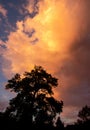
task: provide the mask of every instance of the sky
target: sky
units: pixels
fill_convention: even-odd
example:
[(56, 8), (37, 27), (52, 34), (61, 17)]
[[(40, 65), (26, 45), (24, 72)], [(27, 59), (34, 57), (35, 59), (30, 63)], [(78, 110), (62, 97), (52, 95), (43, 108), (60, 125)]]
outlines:
[(77, 117), (78, 112), (82, 107), (86, 105), (90, 105), (90, 10), (89, 12), (90, 4), (90, 0), (0, 0), (0, 110), (5, 109), (10, 98), (14, 97), (14, 93), (10, 93), (9, 91), (5, 90), (5, 85), (8, 79), (10, 79), (14, 74), (18, 73), (22, 74), (26, 71), (30, 71), (35, 65), (39, 65), (43, 67), (47, 72), (55, 76), (58, 80), (58, 87), (54, 91), (54, 96), (59, 100), (63, 100), (64, 102), (63, 112), (61, 116), (63, 121), (69, 123), (74, 122)]

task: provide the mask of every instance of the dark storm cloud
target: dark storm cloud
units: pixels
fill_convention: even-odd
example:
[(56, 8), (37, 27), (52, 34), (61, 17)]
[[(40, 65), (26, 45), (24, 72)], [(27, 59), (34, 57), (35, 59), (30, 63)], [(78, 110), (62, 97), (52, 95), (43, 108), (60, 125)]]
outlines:
[[(84, 32), (82, 37), (78, 36), (79, 37), (78, 40), (75, 41), (74, 44), (71, 45), (69, 53), (70, 54), (70, 58), (66, 59), (63, 63), (62, 65), (62, 69), (60, 69), (60, 73), (62, 73), (58, 75), (61, 77), (62, 88), (60, 88), (61, 97), (63, 100), (65, 105), (63, 110), (64, 112), (63, 117), (65, 117), (68, 122), (68, 118), (72, 120), (70, 120), (72, 123), (74, 118), (75, 119), (77, 118), (77, 114), (80, 109), (84, 106), (86, 105), (90, 105), (90, 32), (89, 28), (90, 26), (88, 26), (87, 31)], [(90, 19), (87, 19), (87, 23), (89, 20)], [(72, 112), (73, 110), (73, 114)], [(70, 117), (71, 116), (73, 117)]]
[[(63, 83), (62, 83), (64, 88), (65, 85), (65, 89), (62, 89), (61, 87), (61, 94), (64, 101), (66, 105), (68, 105), (72, 104), (72, 106), (76, 106), (78, 107), (86, 105), (90, 105), (90, 10), (89, 12), (90, 5), (90, 1), (88, 0), (82, 0), (84, 6), (83, 7), (83, 14), (80, 14), (83, 16), (83, 20), (85, 20), (80, 23), (81, 29), (80, 27), (78, 35), (74, 41), (71, 45), (69, 49), (69, 55), (70, 55), (67, 59), (63, 60), (62, 67), (60, 70), (59, 75), (60, 76)], [(63, 96), (64, 94), (65, 96), (64, 98)], [(63, 92), (63, 95), (62, 94)]]

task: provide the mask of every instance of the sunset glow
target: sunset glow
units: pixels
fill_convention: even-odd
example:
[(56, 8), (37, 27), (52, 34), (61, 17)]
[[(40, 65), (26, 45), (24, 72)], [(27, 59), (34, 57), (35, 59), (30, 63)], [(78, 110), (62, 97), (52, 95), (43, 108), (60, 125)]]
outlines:
[[(1, 49), (0, 54), (2, 50), (3, 59), (2, 72), (5, 77), (8, 78), (12, 77), (13, 74), (18, 73), (22, 74), (24, 71), (28, 71), (32, 69), (34, 65), (40, 65), (44, 67), (48, 72), (52, 74), (59, 79), (59, 84), (57, 90), (55, 90), (55, 96), (56, 98), (64, 100), (67, 111), (63, 115), (67, 117), (68, 117), (67, 112), (68, 110), (69, 112), (69, 107), (76, 112), (77, 109), (85, 103), (89, 103), (90, 95), (86, 97), (85, 95), (88, 93), (90, 82), (90, 74), (88, 70), (89, 70), (90, 64), (89, 55), (90, 57), (90, 43), (89, 45), (90, 39), (90, 35), (86, 35), (90, 33), (90, 29), (88, 29), (88, 28), (90, 24), (90, 17), (89, 17), (87, 16), (90, 3), (90, 1), (88, 0), (52, 0), (39, 0), (39, 1), (36, 5), (34, 4), (35, 0), (28, 0), (28, 4), (24, 5), (25, 10), (29, 13), (33, 13), (34, 9), (38, 13), (33, 17), (29, 17), (31, 16), (27, 15), (22, 19), (21, 20), (17, 19), (16, 23), (16, 27), (14, 31), (10, 31), (7, 37), (7, 41), (0, 40), (0, 46), (1, 44), (6, 46), (6, 50)], [(5, 8), (0, 5), (0, 9), (1, 9), (0, 13), (6, 18), (6, 16), (8, 13)], [(81, 93), (83, 99), (78, 99)], [(87, 87), (87, 91), (84, 89)], [(21, 11), (20, 8), (19, 11)], [(90, 12), (89, 15), (90, 16)]]

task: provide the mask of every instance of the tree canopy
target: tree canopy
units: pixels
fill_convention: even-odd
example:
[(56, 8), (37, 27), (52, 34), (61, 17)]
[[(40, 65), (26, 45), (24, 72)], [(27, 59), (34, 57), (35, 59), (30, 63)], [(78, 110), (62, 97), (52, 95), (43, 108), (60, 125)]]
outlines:
[(53, 88), (58, 86), (58, 79), (54, 77), (50, 74), (46, 72), (47, 71), (42, 68), (44, 67), (39, 66), (35, 66), (30, 72), (26, 72), (22, 75), (18, 74), (15, 74), (15, 75), (12, 79), (8, 80), (8, 82), (6, 86), (5, 85), (6, 89), (9, 89), (17, 94), (14, 98), (10, 100), (9, 105), (6, 110), (5, 112), (5, 116), (6, 116), (10, 119), (20, 124), (32, 127), (36, 127), (38, 128), (42, 126), (53, 126), (56, 116), (62, 112), (63, 102), (64, 101), (59, 101), (54, 98), (53, 94)]
[(8, 81), (5, 87), (5, 88), (10, 90), (17, 94), (16, 95), (16, 96), (9, 101), (9, 105), (8, 106), (4, 112), (0, 112), (0, 124), (1, 128), (6, 129), (12, 130), (13, 129), (17, 130), (22, 129), (42, 129), (40, 128), (55, 130), (67, 130), (88, 129), (86, 130), (90, 129), (90, 106), (87, 105), (83, 107), (82, 108), (78, 113), (78, 117), (79, 119), (75, 123), (70, 125), (66, 125), (66, 127), (64, 127), (64, 123), (62, 121), (60, 117), (60, 113), (62, 112), (63, 105), (63, 101), (58, 101), (54, 96), (53, 88), (56, 88), (58, 85), (58, 79), (54, 77), (50, 74), (45, 71), (42, 66), (35, 66), (30, 72), (26, 72), (22, 75), (18, 74), (19, 73), (16, 74), (9, 80)]

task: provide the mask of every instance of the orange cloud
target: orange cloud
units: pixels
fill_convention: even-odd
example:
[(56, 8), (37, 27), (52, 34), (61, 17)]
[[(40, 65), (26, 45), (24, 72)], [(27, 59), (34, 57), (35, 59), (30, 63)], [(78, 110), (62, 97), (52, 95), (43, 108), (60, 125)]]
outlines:
[[(41, 1), (37, 4), (39, 4), (39, 12), (34, 18), (26, 17), (24, 20), (24, 21), (19, 22), (18, 20), (17, 24), (17, 28), (16, 32), (13, 32), (9, 35), (7, 43), (7, 50), (5, 54), (5, 57), (9, 60), (11, 61), (11, 72), (20, 72), (28, 69), (35, 64), (40, 64), (45, 66), (50, 70), (51, 67), (51, 70), (55, 71), (57, 64), (57, 62), (61, 62), (62, 59), (66, 57), (68, 57), (68, 48), (75, 38), (77, 34), (77, 30), (78, 26), (76, 22), (76, 20), (74, 16), (74, 11), (76, 11), (76, 15), (78, 13), (77, 11), (77, 7), (73, 10), (72, 11), (73, 13), (70, 13), (70, 11), (67, 7), (66, 9), (66, 5), (65, 1), (57, 1), (53, 0), (53, 2), (45, 0), (46, 1)], [(35, 30), (35, 32), (33, 36), (32, 37), (28, 37), (23, 31), (30, 32), (33, 27)], [(40, 39), (39, 40), (35, 45), (32, 45), (31, 41), (32, 41), (36, 38)], [(4, 69), (4, 71), (9, 71), (5, 69)], [(27, 9), (29, 7), (28, 5)]]
[[(46, 69), (52, 73), (57, 73), (62, 66), (64, 61), (68, 59), (71, 59), (71, 55), (69, 51), (70, 48), (73, 43), (74, 45), (74, 40), (78, 39), (79, 32), (82, 38), (82, 32), (80, 32), (80, 30), (85, 28), (85, 22), (84, 17), (82, 13), (84, 14), (84, 9), (83, 11), (84, 6), (84, 2), (77, 3), (77, 1), (72, 2), (73, 6), (71, 9), (68, 2), (67, 4), (67, 0), (66, 1), (60, 0), (62, 1), (56, 0), (51, 1), (45, 0), (43, 0), (38, 3), (39, 9), (39, 13), (33, 18), (27, 17), (22, 21), (18, 21), (17, 24), (17, 28), (16, 32), (11, 32), (9, 36), (8, 37), (7, 46), (7, 50), (4, 54), (4, 57), (11, 62), (11, 66), (10, 70), (7, 68), (3, 68), (4, 73), (6, 73), (6, 75), (10, 75), (10, 74), (19, 72), (20, 73), (30, 69), (35, 65), (41, 65), (45, 67)], [(33, 11), (33, 0), (31, 4), (26, 7), (29, 12)], [(26, 33), (30, 33), (32, 29), (35, 29), (35, 33), (30, 38)], [(38, 38), (38, 41), (34, 44), (32, 44), (32, 41), (36, 39), (34, 38)]]
[[(5, 59), (7, 59), (11, 64), (10, 68), (9, 70), (7, 66), (2, 69), (7, 76), (12, 74), (13, 73), (22, 73), (22, 72), (30, 70), (34, 65), (40, 65), (44, 67), (49, 72), (56, 75), (60, 80), (61, 88), (58, 88), (58, 91), (55, 92), (55, 96), (60, 99), (61, 98), (63, 98), (65, 102), (67, 100), (67, 104), (72, 103), (71, 99), (75, 100), (76, 101), (77, 99), (75, 95), (73, 98), (74, 90), (76, 90), (75, 93), (77, 95), (78, 86), (81, 85), (81, 81), (85, 79), (80, 75), (87, 75), (86, 67), (87, 69), (88, 67), (84, 64), (87, 60), (83, 55), (84, 59), (82, 58), (82, 54), (84, 54), (88, 56), (90, 53), (87, 54), (87, 49), (85, 51), (84, 52), (84, 48), (85, 47), (79, 49), (78, 42), (82, 46), (81, 41), (83, 45), (87, 48), (89, 48), (85, 46), (86, 44), (83, 43), (84, 35), (87, 39), (86, 35), (87, 29), (87, 22), (88, 17), (86, 17), (87, 11), (87, 7), (89, 2), (88, 0), (85, 4), (85, 0), (72, 0), (74, 1), (68, 0), (40, 0), (38, 3), (39, 8), (39, 12), (35, 17), (31, 18), (29, 16), (25, 17), (25, 19), (21, 21), (17, 21), (17, 29), (15, 32), (11, 32), (6, 43), (7, 45), (7, 49), (5, 53), (3, 54)], [(33, 13), (33, 4), (34, 0), (25, 8), (31, 13), (32, 11)], [(27, 35), (28, 32), (29, 34), (32, 30), (33, 28), (35, 31), (32, 36)], [(33, 44), (32, 41), (34, 41), (38, 37), (38, 41)], [(72, 96), (70, 97), (71, 92)], [(78, 96), (79, 98), (79, 94), (78, 92)], [(74, 49), (70, 49), (73, 48), (74, 46)], [(76, 105), (78, 105), (77, 102)]]

